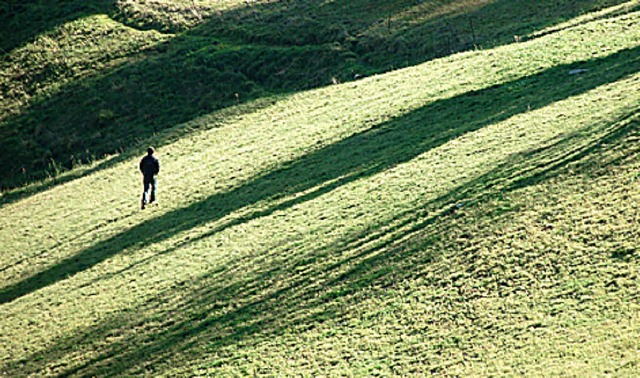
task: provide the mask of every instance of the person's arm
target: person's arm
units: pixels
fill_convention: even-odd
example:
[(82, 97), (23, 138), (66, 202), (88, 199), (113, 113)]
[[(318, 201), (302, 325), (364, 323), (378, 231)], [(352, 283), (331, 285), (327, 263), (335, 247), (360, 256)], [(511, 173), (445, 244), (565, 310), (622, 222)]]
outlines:
[(144, 174), (143, 167), (143, 163), (144, 159), (142, 159), (139, 164), (139, 168), (140, 172)]
[(157, 175), (159, 173), (160, 169), (160, 164), (158, 159), (156, 159), (155, 162), (155, 175)]

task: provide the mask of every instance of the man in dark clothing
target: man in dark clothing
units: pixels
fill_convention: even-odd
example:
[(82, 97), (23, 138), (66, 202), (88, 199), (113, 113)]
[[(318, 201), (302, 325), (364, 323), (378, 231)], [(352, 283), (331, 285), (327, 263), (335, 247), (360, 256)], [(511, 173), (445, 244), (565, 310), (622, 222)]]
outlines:
[(155, 200), (157, 184), (156, 176), (159, 172), (160, 167), (158, 159), (154, 155), (154, 150), (152, 146), (147, 149), (147, 155), (140, 161), (139, 168), (143, 175), (143, 181), (144, 189), (142, 199), (142, 204), (141, 208), (145, 209), (149, 195), (149, 189), (151, 189), (149, 203), (153, 203)]

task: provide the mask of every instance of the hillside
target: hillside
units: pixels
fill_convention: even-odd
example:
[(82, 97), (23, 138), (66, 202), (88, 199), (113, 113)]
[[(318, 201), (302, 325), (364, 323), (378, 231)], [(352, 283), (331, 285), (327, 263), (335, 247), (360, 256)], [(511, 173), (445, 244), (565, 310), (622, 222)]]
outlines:
[(509, 1), (485, 2), (474, 0), (416, 1), (412, 0), (315, 2), (311, 1), (263, 2), (191, 0), (119, 1), (114, 2), (57, 0), (48, 2), (13, 2), (0, 6), (0, 18), (8, 20), (0, 25), (0, 51), (6, 51), (0, 62), (0, 173), (0, 191), (58, 176), (63, 171), (117, 154), (138, 154), (150, 138), (196, 118), (227, 107), (274, 95), (289, 93), (352, 80), (355, 75), (373, 75), (478, 47), (487, 48), (513, 42), (515, 35), (524, 40), (535, 32), (609, 5), (626, 4), (620, 8), (614, 8), (606, 15), (610, 16), (639, 6), (621, 0), (577, 1)]
[[(2, 177), (4, 189), (0, 205), (0, 376), (425, 376), (637, 376), (640, 372), (639, 154), (640, 150), (640, 4), (636, 1), (536, 2), (444, 2), (255, 2), (161, 1), (151, 2), (69, 2), (51, 15), (42, 2), (25, 3), (32, 17), (4, 6), (14, 24), (47, 20), (2, 40)], [(143, 147), (153, 144), (162, 163), (158, 205), (139, 210), (140, 180), (137, 165)], [(455, 47), (436, 37), (444, 30), (459, 30)], [(478, 20), (469, 41), (459, 36), (470, 20)], [(366, 73), (368, 77), (353, 81), (352, 72)], [(287, 66), (287, 79), (274, 75)], [(413, 46), (402, 53), (403, 39)]]

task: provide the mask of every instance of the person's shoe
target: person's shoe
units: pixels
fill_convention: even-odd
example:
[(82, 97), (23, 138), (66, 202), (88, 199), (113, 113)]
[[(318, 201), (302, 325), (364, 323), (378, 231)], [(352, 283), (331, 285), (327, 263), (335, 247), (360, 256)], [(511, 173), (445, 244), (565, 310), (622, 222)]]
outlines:
[(142, 202), (141, 209), (144, 210), (146, 206), (145, 202)]

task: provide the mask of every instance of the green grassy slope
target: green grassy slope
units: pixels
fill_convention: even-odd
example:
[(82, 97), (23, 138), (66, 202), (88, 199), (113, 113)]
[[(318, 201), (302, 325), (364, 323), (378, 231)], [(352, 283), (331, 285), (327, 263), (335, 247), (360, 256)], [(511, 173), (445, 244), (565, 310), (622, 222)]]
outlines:
[(595, 9), (622, 3), (624, 7), (609, 12), (608, 16), (638, 5), (620, 0), (592, 1), (498, 1), (489, 3), (474, 1), (341, 1), (328, 3), (312, 1), (272, 2), (162, 0), (151, 2), (60, 1), (50, 2), (21, 2), (0, 7), (7, 21), (0, 26), (0, 49), (5, 51), (0, 62), (0, 173), (0, 190), (38, 181), (75, 166), (118, 153), (138, 153), (146, 140), (175, 126), (216, 110), (275, 94), (282, 94), (352, 80), (354, 74), (373, 74), (411, 65), (478, 46), (485, 48), (513, 42), (515, 34), (525, 39), (536, 31)]
[(297, 93), (288, 92), (209, 113), (155, 136), (162, 165), (159, 206), (139, 211), (140, 177), (136, 170), (138, 156), (121, 155), (69, 173), (75, 178), (0, 206), (0, 318), (0, 374), (11, 376), (111, 376), (387, 375), (636, 376), (640, 368), (640, 328), (638, 240), (640, 83), (640, 13), (632, 1), (624, 6), (587, 14), (539, 31), (525, 42), (466, 52), (355, 81)]

